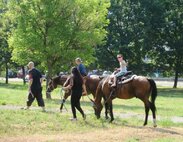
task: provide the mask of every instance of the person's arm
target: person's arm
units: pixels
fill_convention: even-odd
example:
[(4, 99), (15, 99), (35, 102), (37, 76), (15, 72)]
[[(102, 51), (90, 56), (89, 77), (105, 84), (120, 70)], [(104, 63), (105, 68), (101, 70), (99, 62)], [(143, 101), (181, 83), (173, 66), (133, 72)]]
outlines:
[(87, 75), (85, 67), (83, 64), (80, 64), (79, 66), (79, 70), (82, 75), (86, 76)]
[(122, 61), (123, 66), (127, 66), (127, 62), (126, 64), (125, 60)]
[(63, 86), (64, 87), (67, 85), (71, 77), (69, 76), (64, 83)]
[(87, 95), (86, 85), (83, 83), (82, 87), (83, 89), (83, 93), (81, 94)]
[[(68, 80), (70, 81), (68, 85), (66, 86), (61, 87), (65, 90), (71, 89), (73, 85), (73, 77), (70, 77)], [(64, 84), (65, 84), (65, 83), (64, 82)]]
[(31, 87), (33, 80), (32, 75), (33, 74), (29, 73), (29, 80), (28, 89), (29, 93), (31, 91)]

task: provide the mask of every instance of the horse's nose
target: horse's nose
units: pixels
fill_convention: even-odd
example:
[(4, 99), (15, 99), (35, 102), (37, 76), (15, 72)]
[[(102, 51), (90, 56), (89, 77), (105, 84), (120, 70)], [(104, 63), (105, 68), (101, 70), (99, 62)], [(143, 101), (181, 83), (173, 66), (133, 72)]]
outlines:
[(51, 89), (49, 88), (48, 87), (46, 92), (49, 93), (51, 92)]

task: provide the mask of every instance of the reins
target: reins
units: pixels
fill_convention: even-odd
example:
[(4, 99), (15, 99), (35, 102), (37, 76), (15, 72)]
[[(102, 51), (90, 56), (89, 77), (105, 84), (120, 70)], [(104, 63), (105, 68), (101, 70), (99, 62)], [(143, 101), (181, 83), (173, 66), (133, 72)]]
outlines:
[(104, 105), (108, 102), (112, 95), (114, 91), (115, 90), (112, 90), (109, 96), (105, 102), (104, 100)]
[(63, 105), (67, 112), (68, 112), (68, 111), (63, 100), (63, 88), (61, 87), (60, 91), (59, 95), (60, 93), (61, 103), (62, 105), (63, 103)]

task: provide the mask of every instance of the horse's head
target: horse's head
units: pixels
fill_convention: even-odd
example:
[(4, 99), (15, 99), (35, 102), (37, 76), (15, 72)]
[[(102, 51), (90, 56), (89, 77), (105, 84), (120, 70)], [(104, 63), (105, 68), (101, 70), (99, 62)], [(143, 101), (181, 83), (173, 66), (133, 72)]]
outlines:
[(93, 103), (94, 112), (97, 118), (99, 119), (100, 117), (101, 112), (103, 107), (101, 103), (98, 104), (94, 101), (92, 101)]
[(50, 93), (56, 88), (57, 88), (57, 84), (55, 82), (54, 77), (52, 80), (52, 77), (48, 83), (47, 90), (47, 91), (45, 92)]
[(60, 75), (62, 76), (58, 76), (50, 79), (50, 80), (47, 87), (47, 91), (45, 92), (50, 93), (53, 91), (53, 90), (57, 88), (57, 85), (62, 85), (63, 86), (68, 76), (66, 75)]

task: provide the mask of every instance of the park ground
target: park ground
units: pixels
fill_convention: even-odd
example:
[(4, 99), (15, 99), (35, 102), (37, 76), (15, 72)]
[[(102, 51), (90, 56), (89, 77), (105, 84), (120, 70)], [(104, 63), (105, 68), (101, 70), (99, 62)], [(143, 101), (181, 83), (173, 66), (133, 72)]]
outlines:
[[(109, 124), (109, 120), (105, 120), (103, 111), (101, 115), (101, 119), (96, 119), (93, 113), (93, 109), (89, 100), (87, 97), (81, 98), (81, 104), (87, 116), (86, 121), (83, 121), (79, 113), (77, 113), (78, 117), (78, 122), (72, 122), (68, 119), (71, 117), (70, 104), (69, 98), (66, 103), (62, 113), (59, 112), (60, 100), (62, 93), (60, 93), (60, 87), (52, 92), (52, 100), (45, 100), (47, 112), (41, 112), (41, 109), (37, 107), (37, 103), (35, 101), (31, 110), (22, 110), (21, 108), (25, 105), (27, 90), (27, 85), (23, 86), (21, 82), (12, 81), (7, 85), (0, 81), (0, 142), (61, 142), (73, 141), (78, 142), (104, 142), (102, 141), (109, 142), (183, 142), (183, 88), (179, 87), (178, 89), (172, 89), (169, 83), (157, 82), (158, 88), (158, 96), (156, 101), (157, 111), (157, 121), (158, 127), (154, 129), (152, 122), (152, 115), (150, 111), (148, 125), (144, 127), (142, 126), (144, 119), (144, 110), (143, 103), (139, 100), (135, 98), (130, 100), (122, 100), (116, 99), (114, 102), (114, 111), (115, 121)], [(43, 93), (45, 96), (45, 89)]]

